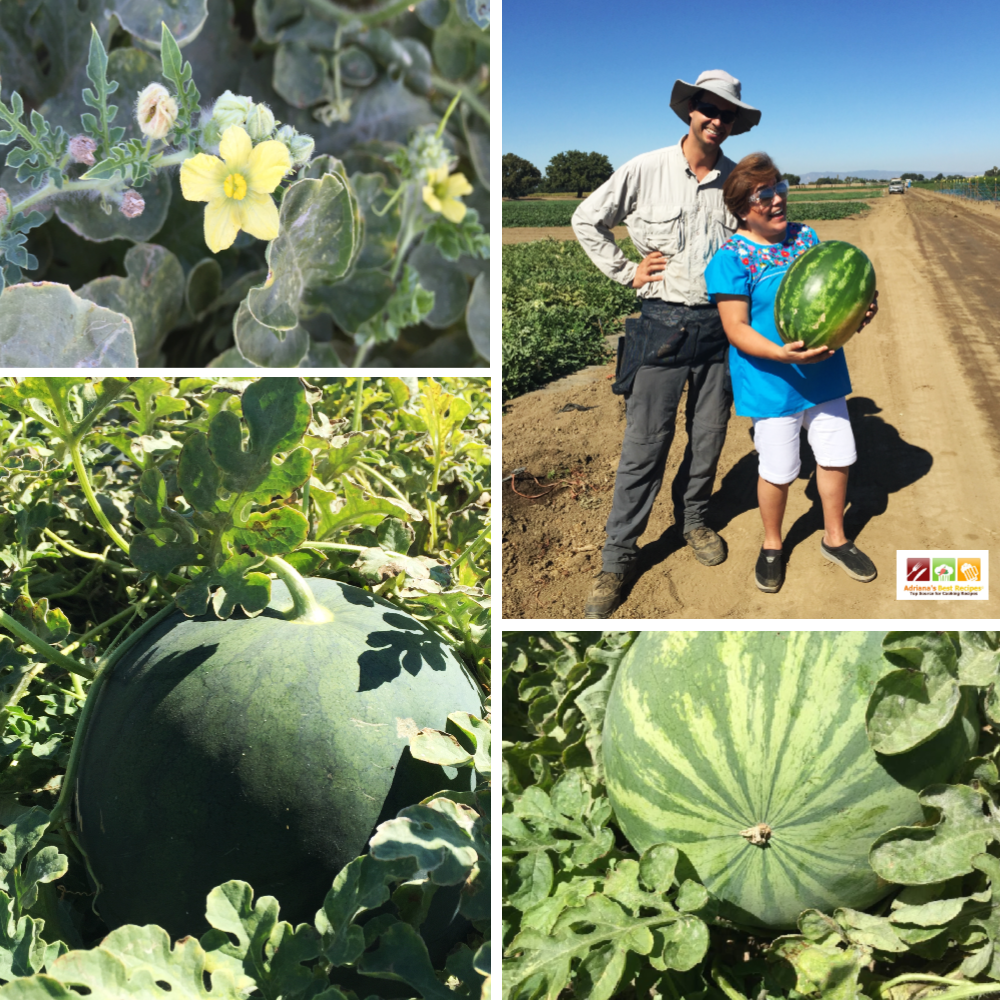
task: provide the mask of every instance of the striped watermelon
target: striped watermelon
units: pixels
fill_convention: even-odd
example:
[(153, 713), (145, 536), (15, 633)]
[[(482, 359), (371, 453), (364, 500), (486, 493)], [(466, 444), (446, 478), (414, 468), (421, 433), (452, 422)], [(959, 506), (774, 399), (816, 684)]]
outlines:
[(723, 902), (724, 914), (741, 923), (778, 929), (792, 928), (802, 909), (864, 908), (883, 897), (890, 887), (869, 868), (868, 853), (873, 841), (888, 829), (922, 819), (916, 791), (947, 778), (975, 749), (978, 731), (974, 700), (968, 695), (952, 724), (928, 742), (903, 756), (878, 756), (870, 749), (864, 724), (868, 700), (880, 675), (895, 668), (881, 655), (881, 633), (647, 632), (639, 637), (622, 662), (608, 702), (603, 741), (608, 793), (619, 824), (637, 851), (663, 842), (682, 851), (681, 875), (699, 880)]
[(804, 341), (806, 349), (827, 345), (832, 351), (842, 346), (854, 335), (874, 297), (876, 288), (875, 271), (869, 259), (861, 250), (843, 241), (821, 242), (805, 252), (793, 262), (782, 279), (774, 304), (774, 316), (777, 329), (784, 342)]

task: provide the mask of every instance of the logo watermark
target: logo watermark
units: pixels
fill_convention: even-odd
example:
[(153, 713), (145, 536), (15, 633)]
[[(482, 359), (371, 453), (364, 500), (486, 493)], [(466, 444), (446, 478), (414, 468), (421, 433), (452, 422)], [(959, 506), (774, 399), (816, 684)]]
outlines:
[(944, 599), (965, 600), (989, 600), (988, 576), (988, 550), (897, 550), (897, 600), (940, 600)]

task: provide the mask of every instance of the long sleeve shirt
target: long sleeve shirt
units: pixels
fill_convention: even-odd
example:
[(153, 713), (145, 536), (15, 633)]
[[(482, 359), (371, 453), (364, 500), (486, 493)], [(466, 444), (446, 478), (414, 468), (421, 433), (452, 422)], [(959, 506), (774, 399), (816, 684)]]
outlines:
[(628, 260), (615, 241), (611, 228), (624, 222), (637, 249), (643, 257), (658, 249), (668, 259), (662, 280), (649, 282), (636, 290), (638, 297), (698, 306), (709, 302), (703, 273), (711, 257), (737, 229), (737, 220), (724, 204), (722, 186), (736, 164), (721, 153), (714, 168), (699, 182), (686, 160), (680, 143), (637, 156), (618, 169), (610, 178), (579, 205), (572, 218), (572, 226), (583, 249), (602, 272), (623, 285), (631, 286), (638, 265)]

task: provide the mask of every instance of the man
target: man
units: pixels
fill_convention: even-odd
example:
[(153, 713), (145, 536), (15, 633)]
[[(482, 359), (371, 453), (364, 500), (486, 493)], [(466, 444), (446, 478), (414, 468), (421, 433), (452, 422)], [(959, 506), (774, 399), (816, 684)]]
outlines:
[[(686, 420), (692, 458), (683, 498), (683, 535), (698, 561), (710, 567), (723, 562), (727, 554), (721, 537), (703, 522), (725, 436), (732, 399), (727, 360), (728, 344), (715, 306), (709, 303), (703, 274), (709, 259), (736, 229), (737, 221), (725, 207), (721, 187), (736, 164), (722, 154), (721, 145), (729, 135), (746, 132), (759, 122), (762, 112), (741, 101), (741, 82), (722, 70), (704, 71), (693, 85), (677, 79), (669, 105), (690, 128), (678, 144), (638, 156), (619, 169), (578, 207), (571, 221), (578, 240), (593, 262), (612, 279), (636, 289), (642, 304), (642, 319), (628, 322), (614, 391), (626, 394), (627, 423), (602, 558), (602, 571), (596, 578), (585, 609), (585, 618), (604, 618), (619, 605), (636, 572), (637, 541), (645, 529), (662, 480), (682, 390), (688, 388)], [(636, 265), (617, 247), (611, 229), (624, 221), (643, 260)]]

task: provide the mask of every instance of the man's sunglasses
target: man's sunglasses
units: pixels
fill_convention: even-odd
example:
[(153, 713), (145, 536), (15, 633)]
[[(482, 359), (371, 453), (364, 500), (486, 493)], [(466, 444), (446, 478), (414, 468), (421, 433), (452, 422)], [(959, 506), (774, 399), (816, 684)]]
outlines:
[(790, 184), (785, 180), (781, 180), (772, 187), (766, 187), (750, 196), (749, 201), (754, 204), (761, 203), (767, 204), (771, 202), (776, 195), (783, 195), (787, 193)]
[(722, 110), (712, 103), (706, 102), (697, 102), (694, 108), (709, 119), (717, 119), (726, 124), (732, 124), (738, 116), (738, 112), (733, 110)]

